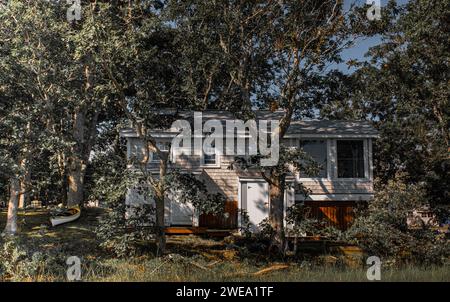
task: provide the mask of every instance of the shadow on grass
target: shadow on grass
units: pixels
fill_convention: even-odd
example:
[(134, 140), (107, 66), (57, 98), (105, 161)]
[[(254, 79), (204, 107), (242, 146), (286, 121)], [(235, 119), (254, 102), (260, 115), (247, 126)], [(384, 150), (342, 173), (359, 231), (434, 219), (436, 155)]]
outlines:
[[(19, 232), (18, 236), (27, 242), (27, 247), (33, 250), (39, 250), (43, 252), (56, 252), (64, 254), (89, 258), (94, 258), (101, 255), (96, 237), (95, 230), (97, 222), (97, 217), (103, 213), (103, 209), (88, 209), (84, 210), (80, 218), (76, 221), (52, 228), (49, 220), (50, 216), (48, 210), (42, 209), (32, 210), (20, 210), (18, 216)], [(0, 227), (4, 227), (6, 223), (6, 214), (3, 210), (0, 214)]]

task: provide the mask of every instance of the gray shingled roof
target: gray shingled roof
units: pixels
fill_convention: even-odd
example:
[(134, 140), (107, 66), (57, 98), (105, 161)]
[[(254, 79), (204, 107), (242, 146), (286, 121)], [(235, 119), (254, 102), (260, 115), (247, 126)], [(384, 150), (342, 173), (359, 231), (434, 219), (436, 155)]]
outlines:
[(310, 134), (333, 135), (358, 135), (377, 136), (379, 132), (372, 126), (370, 122), (364, 121), (354, 121), (332, 120), (305, 120), (303, 121), (293, 121), (291, 124), (287, 134), (289, 135), (302, 134)]
[[(302, 135), (311, 136), (315, 135), (337, 137), (342, 136), (377, 137), (378, 131), (372, 126), (370, 122), (364, 121), (325, 120), (293, 120), (291, 124), (286, 136), (300, 136)], [(216, 111), (215, 110), (202, 112), (202, 119), (203, 123), (208, 120), (215, 119), (223, 121), (224, 126), (226, 120), (236, 119), (235, 115), (227, 111)], [(272, 112), (264, 110), (256, 111), (256, 120), (268, 120), (281, 119), (283, 115), (283, 111)], [(192, 123), (194, 114), (193, 112), (178, 112), (180, 118), (188, 120)], [(122, 129), (121, 133), (125, 136), (132, 136), (133, 129)]]
[[(235, 115), (229, 111), (215, 110), (202, 111), (202, 117), (204, 121), (212, 119), (223, 120), (227, 120), (239, 118), (239, 116)], [(284, 113), (283, 111), (278, 111), (272, 112), (268, 110), (260, 110), (255, 112), (256, 116), (256, 120), (271, 120), (278, 119), (278, 120), (282, 118)], [(178, 114), (182, 117), (186, 119), (192, 119), (194, 116), (194, 112), (190, 111), (191, 112), (179, 112)]]

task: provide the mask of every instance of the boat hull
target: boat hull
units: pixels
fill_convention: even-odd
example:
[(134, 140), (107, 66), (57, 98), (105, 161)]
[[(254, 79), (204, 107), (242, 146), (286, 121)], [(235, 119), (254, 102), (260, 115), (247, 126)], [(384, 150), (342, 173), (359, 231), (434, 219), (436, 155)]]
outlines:
[(78, 210), (77, 211), (74, 215), (66, 216), (58, 216), (50, 218), (50, 221), (53, 227), (59, 225), (71, 222), (77, 220), (80, 216), (82, 211)]

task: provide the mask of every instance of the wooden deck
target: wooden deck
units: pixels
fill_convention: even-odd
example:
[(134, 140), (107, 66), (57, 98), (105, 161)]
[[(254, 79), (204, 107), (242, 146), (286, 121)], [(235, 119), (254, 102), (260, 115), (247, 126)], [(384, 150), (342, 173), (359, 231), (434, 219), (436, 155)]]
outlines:
[(174, 234), (178, 235), (183, 234), (203, 234), (206, 232), (206, 228), (202, 227), (183, 227), (179, 226), (181, 227), (166, 227), (165, 232), (167, 234)]
[(178, 226), (174, 226), (172, 227), (166, 227), (165, 232), (168, 235), (205, 235), (213, 237), (225, 237), (229, 235), (234, 231), (236, 230), (232, 229), (213, 229), (205, 227), (188, 227)]

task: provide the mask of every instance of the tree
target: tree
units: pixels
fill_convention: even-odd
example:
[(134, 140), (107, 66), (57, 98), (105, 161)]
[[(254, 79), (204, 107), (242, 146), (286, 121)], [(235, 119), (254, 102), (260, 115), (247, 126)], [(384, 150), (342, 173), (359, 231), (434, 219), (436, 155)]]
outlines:
[(0, 137), (0, 157), (2, 161), (1, 168), (1, 176), (7, 178), (9, 183), (9, 195), (7, 221), (4, 231), (5, 234), (13, 235), (18, 231), (17, 214), (20, 196), (24, 193), (21, 189), (21, 182), (23, 183), (24, 170), (26, 168), (24, 159), (28, 156), (30, 148), (29, 132), (27, 128), (27, 119), (30, 115), (26, 115), (19, 113), (23, 108), (23, 103), (19, 100), (15, 100), (14, 105), (10, 104), (6, 105), (6, 97), (2, 96), (3, 102), (1, 110), (2, 114), (5, 114), (0, 123), (0, 130), (2, 130), (2, 134)]
[[(242, 116), (250, 117), (254, 115), (252, 111), (255, 107), (283, 110), (284, 114), (274, 133), (282, 140), (293, 118), (313, 115), (315, 95), (320, 90), (319, 75), (324, 72), (328, 63), (339, 61), (339, 51), (352, 42), (347, 33), (349, 26), (341, 1), (216, 1), (212, 3), (192, 0), (193, 1), (169, 1), (168, 16), (180, 34), (179, 43), (184, 52), (198, 58), (200, 51), (203, 55), (199, 65), (193, 64), (189, 57), (182, 61), (184, 68), (192, 71), (192, 75), (201, 78), (186, 84), (186, 90), (191, 91), (196, 99), (206, 99), (212, 104), (220, 108), (230, 110)], [(263, 169), (261, 175), (269, 184), (270, 209), (269, 214), (270, 223), (275, 232), (274, 243), (282, 250), (284, 238), (284, 205), (283, 201), (286, 172), (283, 164)]]
[[(41, 150), (44, 143), (47, 139), (46, 122), (45, 114), (49, 108), (50, 96), (54, 95), (58, 82), (54, 77), (54, 65), (49, 64), (48, 58), (60, 59), (59, 54), (56, 50), (60, 48), (53, 30), (55, 30), (45, 21), (55, 16), (54, 10), (36, 6), (29, 6), (25, 3), (13, 1), (0, 12), (2, 27), (0, 31), (1, 43), (0, 54), (2, 58), (0, 82), (1, 112), (0, 126), (2, 130), (0, 152), (2, 156), (2, 176), (9, 177), (9, 193), (8, 218), (5, 233), (13, 234), (17, 232), (17, 212), (19, 204), (19, 200), (28, 195), (30, 174), (30, 163)], [(32, 15), (33, 9), (39, 9), (42, 14)], [(46, 85), (49, 81), (53, 82), (54, 87)], [(42, 42), (46, 38), (46, 43)]]
[(395, 17), (386, 27), (382, 35), (382, 42), (371, 49), (368, 54), (369, 62), (359, 63), (359, 68), (351, 77), (353, 87), (352, 92), (346, 99), (360, 116), (371, 119), (380, 130), (380, 138), (376, 144), (376, 174), (384, 183), (402, 173), (405, 183), (419, 183), (425, 180), (427, 192), (434, 203), (449, 203), (449, 161), (448, 157), (449, 137), (449, 94), (448, 83), (450, 74), (449, 70), (448, 21), (450, 6), (448, 2), (413, 0), (402, 6), (390, 6), (389, 9)]
[[(16, 84), (35, 101), (44, 105), (46, 114), (41, 116), (49, 135), (45, 148), (50, 159), (56, 162), (61, 180), (61, 200), (72, 206), (83, 203), (85, 175), (92, 149), (96, 139), (98, 122), (121, 113), (109, 100), (110, 92), (105, 89), (105, 76), (96, 56), (98, 44), (92, 38), (102, 19), (96, 19), (95, 3), (82, 3), (84, 10), (82, 19), (78, 21), (68, 22), (66, 15), (68, 7), (52, 1), (11, 1), (3, 11), (2, 35), (5, 47), (5, 56), (9, 57), (11, 62), (18, 65), (10, 69), (25, 70), (27, 77), (20, 77), (21, 81)], [(30, 166), (32, 159), (25, 158), (23, 162)], [(29, 168), (25, 178), (30, 179)]]
[[(168, 128), (178, 118), (177, 111), (181, 109), (198, 108), (196, 102), (183, 96), (182, 90), (185, 73), (178, 67), (179, 60), (182, 56), (174, 38), (176, 34), (172, 27), (163, 21), (158, 6), (151, 1), (139, 3), (131, 2), (122, 7), (107, 3), (97, 3), (90, 7), (96, 13), (91, 20), (92, 35), (96, 38), (95, 59), (105, 76), (102, 90), (110, 92), (110, 100), (115, 103), (143, 143), (145, 154), (143, 158), (133, 158), (132, 163), (138, 170), (140, 177), (151, 191), (151, 197), (155, 203), (155, 229), (158, 254), (163, 254), (165, 249), (164, 205), (166, 197), (174, 187), (184, 192), (180, 197), (199, 196), (193, 191), (200, 192), (202, 187), (194, 177), (183, 176), (172, 169), (170, 161), (170, 151), (162, 151), (152, 134), (152, 130)], [(212, 210), (224, 202), (217, 196), (207, 196), (207, 198), (189, 198), (200, 211)], [(150, 152), (159, 157), (159, 174), (154, 176), (147, 168), (150, 158)], [(191, 186), (187, 186), (186, 177), (190, 178)], [(209, 201), (212, 207), (205, 208)], [(181, 197), (180, 202), (188, 201)]]

